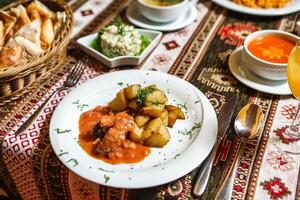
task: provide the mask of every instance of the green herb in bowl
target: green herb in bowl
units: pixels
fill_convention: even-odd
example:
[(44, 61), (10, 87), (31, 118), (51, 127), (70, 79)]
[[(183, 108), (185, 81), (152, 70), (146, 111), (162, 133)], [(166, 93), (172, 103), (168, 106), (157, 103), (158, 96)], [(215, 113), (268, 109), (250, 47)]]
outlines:
[(146, 36), (142, 35), (141, 36), (141, 50), (139, 54), (140, 54), (148, 47), (151, 42)]

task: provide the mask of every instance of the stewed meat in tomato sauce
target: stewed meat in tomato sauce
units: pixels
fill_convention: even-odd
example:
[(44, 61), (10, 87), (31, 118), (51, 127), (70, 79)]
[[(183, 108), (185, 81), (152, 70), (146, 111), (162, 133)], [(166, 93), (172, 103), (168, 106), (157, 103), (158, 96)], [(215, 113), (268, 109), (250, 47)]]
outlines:
[(125, 112), (114, 113), (107, 107), (98, 106), (91, 110), (84, 113), (80, 116), (79, 127), (80, 130), (79, 141), (84, 150), (90, 155), (94, 157), (105, 161), (112, 164), (125, 163), (135, 163), (140, 161), (144, 159), (150, 152), (150, 148), (133, 142), (128, 139), (128, 133), (133, 129), (134, 125), (134, 118), (130, 115)]

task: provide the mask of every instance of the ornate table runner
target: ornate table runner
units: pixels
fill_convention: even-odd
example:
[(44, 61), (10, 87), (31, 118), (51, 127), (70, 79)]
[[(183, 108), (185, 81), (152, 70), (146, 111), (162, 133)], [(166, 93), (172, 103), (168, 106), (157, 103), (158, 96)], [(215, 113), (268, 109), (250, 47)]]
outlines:
[[(139, 68), (168, 72), (189, 81), (201, 90), (210, 100), (217, 112), (231, 94), (236, 93), (240, 95), (239, 108), (247, 102), (254, 102), (260, 105), (265, 115), (265, 126), (257, 137), (248, 142), (239, 163), (232, 194), (234, 199), (295, 199), (300, 198), (300, 183), (299, 172), (300, 156), (283, 153), (280, 149), (287, 149), (294, 141), (290, 141), (284, 132), (286, 123), (291, 122), (297, 109), (297, 101), (288, 96), (281, 96), (269, 95), (252, 90), (241, 84), (230, 74), (227, 63), (228, 57), (236, 47), (242, 45), (244, 39), (249, 33), (262, 29), (281, 29), (292, 32), (300, 14), (296, 14), (283, 18), (264, 18), (247, 16), (227, 11), (209, 2), (201, 1), (196, 5), (199, 11), (197, 19), (193, 24), (176, 32), (166, 33), (157, 47)], [(158, 187), (138, 190), (117, 189), (98, 185), (85, 180), (71, 172), (61, 164), (52, 149), (49, 140), (48, 130), (50, 119), (54, 109), (67, 92), (61, 92), (55, 96), (36, 122), (28, 131), (17, 136), (13, 135), (18, 126), (23, 123), (54, 90), (61, 85), (69, 68), (74, 64), (76, 58), (70, 57), (66, 66), (56, 73), (38, 88), (23, 97), (0, 108), (0, 135), (2, 142), (2, 151), (0, 165), (0, 180), (5, 181), (5, 185), (0, 184), (0, 195), (26, 199), (167, 199), (192, 199), (191, 192), (191, 185), (195, 171), (170, 184)], [(74, 39), (98, 30), (102, 26), (112, 20), (131, 1), (93, 0), (74, 0), (69, 2), (75, 13)], [(227, 136), (222, 142), (208, 188), (202, 199), (212, 199), (226, 174), (240, 142), (234, 136), (233, 130), (229, 128)], [(99, 74), (125, 68), (109, 69), (90, 57), (89, 62), (81, 79), (81, 83)]]

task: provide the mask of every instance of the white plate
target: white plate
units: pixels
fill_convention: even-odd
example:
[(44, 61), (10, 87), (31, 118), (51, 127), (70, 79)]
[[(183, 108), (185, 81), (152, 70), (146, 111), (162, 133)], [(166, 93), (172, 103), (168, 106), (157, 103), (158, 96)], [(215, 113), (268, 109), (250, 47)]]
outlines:
[(126, 16), (129, 21), (133, 24), (140, 27), (148, 29), (163, 31), (172, 31), (180, 29), (192, 23), (196, 20), (197, 14), (197, 10), (193, 4), (191, 3), (190, 2), (188, 11), (176, 20), (169, 23), (159, 23), (153, 22), (147, 19), (139, 13), (136, 2), (133, 2), (128, 8), (126, 12)]
[[(56, 109), (52, 117), (50, 125), (50, 141), (55, 153), (63, 163), (71, 170), (80, 176), (99, 184), (123, 188), (141, 188), (154, 186), (164, 184), (179, 178), (190, 172), (200, 164), (208, 155), (215, 141), (217, 133), (217, 120), (215, 112), (209, 101), (202, 92), (192, 85), (184, 80), (168, 74), (159, 72), (139, 70), (124, 70), (99, 76), (93, 79), (88, 81), (75, 89), (62, 100)], [(124, 164), (112, 165), (91, 157), (80, 147), (77, 141), (79, 132), (78, 127), (78, 121), (81, 113), (91, 109), (98, 105), (106, 105), (115, 95), (117, 91), (129, 84), (134, 84), (139, 83), (143, 86), (154, 84), (165, 91), (170, 103), (174, 105), (179, 104), (186, 104), (187, 109), (186, 114), (187, 120), (178, 120), (175, 125), (170, 131), (171, 139), (165, 147), (161, 148), (151, 148), (151, 154), (142, 161), (135, 164)], [(202, 127), (192, 132), (192, 137), (178, 133), (181, 130), (189, 130), (193, 127), (194, 123), (201, 123)], [(68, 132), (58, 134), (57, 127), (60, 131), (71, 130)], [(83, 104), (88, 105), (81, 110)]]
[(136, 29), (140, 32), (139, 33), (145, 36), (149, 39), (151, 40), (151, 42), (148, 46), (142, 53), (140, 56), (120, 56), (113, 58), (109, 58), (104, 55), (91, 47), (90, 46), (91, 42), (97, 37), (98, 33), (90, 34), (92, 35), (85, 36), (77, 40), (77, 42), (83, 51), (90, 55), (101, 62), (108, 66), (112, 68), (114, 67), (128, 65), (139, 65), (149, 54), (155, 47), (159, 42), (162, 36), (162, 33), (158, 31), (147, 30), (143, 29)]
[(269, 80), (259, 77), (253, 73), (248, 70), (246, 66), (242, 66), (244, 65), (241, 61), (241, 52), (243, 49), (243, 47), (239, 47), (230, 56), (228, 64), (231, 72), (238, 80), (247, 86), (256, 90), (267, 93), (281, 95), (290, 95), (291, 93), (290, 89), (286, 80), (282, 81), (275, 81)]
[(292, 2), (286, 6), (282, 8), (272, 8), (268, 9), (256, 8), (252, 8), (242, 5), (237, 4), (235, 3), (231, 0), (211, 0), (214, 2), (221, 6), (222, 6), (230, 10), (231, 10), (242, 13), (254, 15), (267, 16), (279, 16), (288, 14), (293, 13), (300, 10), (300, 0), (292, 0)]

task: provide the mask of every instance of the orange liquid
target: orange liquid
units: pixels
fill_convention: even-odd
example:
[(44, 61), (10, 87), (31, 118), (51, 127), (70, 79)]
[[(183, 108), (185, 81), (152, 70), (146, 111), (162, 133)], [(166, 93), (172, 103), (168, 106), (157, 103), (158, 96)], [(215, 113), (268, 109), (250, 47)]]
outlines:
[(131, 163), (137, 163), (141, 161), (147, 156), (149, 155), (151, 151), (149, 147), (144, 146), (140, 144), (136, 144), (136, 148), (134, 150), (132, 149), (123, 149), (125, 150), (121, 153), (125, 154), (123, 158), (115, 158), (111, 159), (99, 154), (94, 153), (93, 148), (94, 148), (93, 141), (94, 143), (94, 139), (85, 138), (84, 136), (80, 135), (79, 136), (79, 141), (81, 145), (85, 152), (89, 154), (91, 156), (97, 159), (103, 160), (104, 162), (112, 164)]
[(298, 42), (294, 50), (291, 54), (288, 61), (287, 73), (288, 83), (291, 90), (294, 96), (299, 100), (300, 100), (300, 42)]
[(296, 44), (282, 37), (278, 36), (266, 35), (268, 36), (264, 36), (258, 37), (251, 41), (248, 46), (249, 51), (255, 56), (263, 60), (275, 63), (287, 63), (288, 61), (288, 57), (290, 54), (292, 50), (295, 45)]
[(136, 163), (142, 161), (146, 156), (150, 154), (151, 150), (149, 147), (144, 146), (140, 144), (136, 144), (136, 148), (134, 149), (123, 149), (122, 155), (123, 154), (124, 154), (124, 158), (118, 158), (110, 159), (105, 156), (98, 154), (96, 154), (93, 150), (95, 145), (93, 143), (95, 139), (96, 138), (86, 137), (87, 133), (89, 133), (95, 124), (99, 122), (99, 121), (103, 115), (102, 114), (98, 112), (94, 112), (97, 108), (94, 109), (89, 111), (82, 114), (81, 114), (79, 122), (79, 132), (80, 130), (79, 138), (79, 142), (82, 147), (84, 151), (94, 158), (99, 159), (111, 164), (130, 163)]

